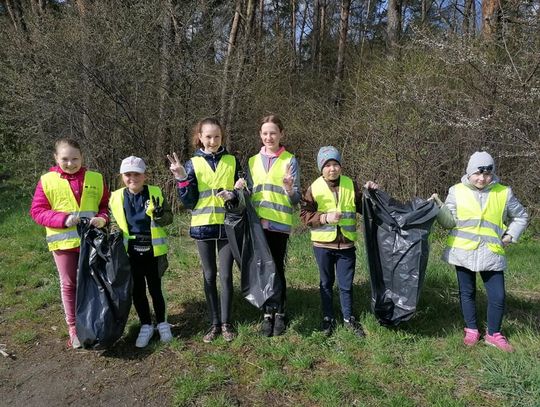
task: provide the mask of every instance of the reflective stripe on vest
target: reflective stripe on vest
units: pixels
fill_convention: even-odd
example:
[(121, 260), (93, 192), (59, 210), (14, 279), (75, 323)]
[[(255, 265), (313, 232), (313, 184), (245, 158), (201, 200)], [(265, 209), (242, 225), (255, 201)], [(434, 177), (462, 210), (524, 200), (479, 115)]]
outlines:
[(290, 163), (293, 155), (285, 150), (274, 162), (267, 173), (264, 167), (262, 155), (260, 153), (250, 158), (249, 163), (250, 174), (253, 181), (252, 195), (251, 197), (252, 203), (257, 213), (260, 218), (281, 223), (287, 225), (292, 226), (292, 218), (293, 208), (288, 195), (283, 188), (283, 178), (287, 171), (287, 167)]
[(197, 180), (199, 196), (197, 203), (192, 211), (191, 226), (198, 226), (218, 224), (223, 224), (225, 217), (225, 211), (223, 199), (216, 196), (220, 189), (232, 190), (234, 187), (234, 179), (236, 168), (236, 161), (234, 156), (229, 154), (223, 155), (218, 163), (214, 172), (204, 157), (194, 157), (191, 159)]
[[(71, 188), (68, 180), (62, 178), (58, 172), (51, 171), (41, 177), (41, 184), (44, 192), (53, 210), (83, 217), (91, 218), (97, 214), (103, 193), (103, 178), (101, 174), (91, 171), (86, 171), (84, 179), (80, 203), (78, 204)], [(50, 251), (57, 250), (63, 250), (80, 247), (80, 238), (75, 226), (68, 228), (54, 228), (46, 227), (46, 240)]]
[(502, 235), (506, 229), (503, 221), (503, 217), (508, 195), (508, 187), (499, 184), (495, 184), (488, 193), (487, 199), (484, 208), (482, 209), (472, 190), (462, 183), (455, 186), (456, 200), (456, 227), (450, 231), (447, 241), (447, 246), (467, 250), (476, 250), (482, 241), (493, 252), (500, 255), (504, 255), (504, 249), (501, 240)]
[[(165, 229), (157, 225), (153, 219), (153, 211), (154, 207), (152, 197), (160, 202), (163, 202), (163, 196), (159, 187), (151, 185), (148, 185), (148, 189), (150, 197), (148, 207), (145, 214), (151, 218), (151, 228), (150, 228), (153, 253), (155, 257), (163, 255), (168, 252), (168, 241)], [(129, 229), (124, 210), (124, 190), (127, 188), (121, 188), (111, 193), (109, 203), (109, 207), (116, 222), (123, 233), (125, 247), (127, 251), (129, 240), (135, 237), (129, 235)]]
[(311, 230), (311, 240), (319, 242), (331, 242), (335, 240), (337, 236), (337, 226), (339, 226), (343, 235), (348, 239), (352, 241), (357, 241), (356, 222), (356, 210), (354, 184), (352, 180), (348, 177), (341, 175), (338, 190), (338, 202), (336, 202), (336, 198), (325, 180), (321, 177), (314, 181), (310, 188), (314, 199), (317, 204), (318, 211), (326, 213), (331, 212), (340, 212), (342, 215), (337, 225), (330, 225), (326, 224)]

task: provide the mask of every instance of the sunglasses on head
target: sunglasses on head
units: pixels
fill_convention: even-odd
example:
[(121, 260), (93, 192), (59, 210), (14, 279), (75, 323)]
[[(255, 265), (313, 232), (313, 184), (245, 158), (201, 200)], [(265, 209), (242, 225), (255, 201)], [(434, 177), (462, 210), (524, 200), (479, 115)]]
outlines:
[(492, 172), (493, 170), (493, 165), (489, 165), (487, 166), (479, 166), (477, 172), (480, 174), (486, 173), (488, 174)]

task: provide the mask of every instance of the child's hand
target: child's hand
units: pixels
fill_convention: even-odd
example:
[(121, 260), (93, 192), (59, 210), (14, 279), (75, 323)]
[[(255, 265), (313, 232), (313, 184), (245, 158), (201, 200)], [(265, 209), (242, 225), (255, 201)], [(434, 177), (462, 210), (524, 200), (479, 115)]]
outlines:
[(502, 238), (502, 243), (504, 247), (506, 247), (512, 243), (512, 236), (508, 235), (509, 234), (504, 234)]
[(226, 190), (222, 190), (215, 195), (225, 201), (228, 201), (234, 199), (235, 196), (233, 192)]
[(246, 188), (247, 184), (246, 180), (243, 178), (239, 178), (236, 182), (234, 186), (234, 189), (242, 189)]
[(367, 181), (364, 186), (364, 188), (368, 189), (372, 189), (374, 190), (379, 189), (379, 185), (372, 181)]
[(89, 222), (90, 225), (95, 227), (98, 228), (103, 228), (106, 224), (106, 220), (101, 217), (92, 217)]
[(293, 175), (292, 172), (291, 164), (289, 163), (286, 168), (286, 173), (284, 178), (283, 179), (283, 185), (285, 192), (289, 195), (291, 195), (293, 191), (294, 180), (295, 180)]
[(151, 199), (152, 199), (153, 209), (152, 213), (154, 218), (161, 218), (163, 215), (163, 208), (160, 202), (159, 203), (159, 198), (152, 196)]
[(442, 200), (439, 197), (437, 193), (434, 193), (429, 199), (428, 197), (428, 201), (435, 201), (438, 206), (441, 207), (443, 204)]
[(170, 170), (173, 174), (175, 178), (180, 180), (184, 180), (187, 178), (187, 174), (185, 169), (181, 163), (176, 153), (174, 151), (172, 158), (171, 156), (167, 154), (167, 157), (171, 165), (170, 166)]
[(339, 212), (328, 212), (330, 213), (326, 213), (326, 223), (329, 224), (337, 224), (341, 218), (342, 214)]
[(70, 214), (66, 219), (64, 223), (67, 228), (72, 227), (76, 225), (80, 222), (80, 217), (75, 215)]

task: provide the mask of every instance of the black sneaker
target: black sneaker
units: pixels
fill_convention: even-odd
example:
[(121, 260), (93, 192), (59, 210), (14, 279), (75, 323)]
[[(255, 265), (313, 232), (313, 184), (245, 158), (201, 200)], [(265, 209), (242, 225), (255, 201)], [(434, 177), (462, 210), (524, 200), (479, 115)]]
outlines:
[(283, 314), (277, 314), (276, 312), (273, 330), (273, 335), (275, 336), (279, 336), (283, 334), (286, 328), (286, 322), (285, 315)]
[(365, 337), (365, 333), (360, 323), (356, 321), (355, 317), (351, 316), (348, 322), (346, 321), (344, 322), (344, 326), (348, 329), (349, 329), (353, 332), (359, 337)]
[(263, 320), (262, 324), (261, 325), (261, 333), (263, 336), (270, 337), (272, 336), (274, 328), (274, 319), (270, 316), (266, 316)]
[(323, 334), (328, 337), (332, 334), (335, 328), (335, 319), (327, 317), (325, 317), (322, 322), (321, 326)]

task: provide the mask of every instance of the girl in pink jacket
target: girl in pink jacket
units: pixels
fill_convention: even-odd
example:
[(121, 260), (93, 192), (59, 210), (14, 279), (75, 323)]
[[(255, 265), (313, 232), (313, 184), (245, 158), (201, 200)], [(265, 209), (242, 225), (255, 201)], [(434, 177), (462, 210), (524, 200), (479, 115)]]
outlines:
[(87, 170), (82, 164), (83, 160), (80, 146), (76, 141), (69, 139), (60, 139), (55, 144), (55, 150), (54, 157), (57, 165), (51, 167), (47, 173), (41, 176), (36, 187), (31, 206), (30, 214), (34, 221), (46, 228), (48, 246), (53, 255), (58, 271), (60, 280), (61, 296), (69, 332), (68, 346), (79, 349), (81, 345), (77, 337), (75, 324), (76, 285), (80, 240), (76, 227), (82, 217), (90, 218), (90, 225), (101, 228), (108, 223), (108, 206), (109, 192), (100, 173)]

